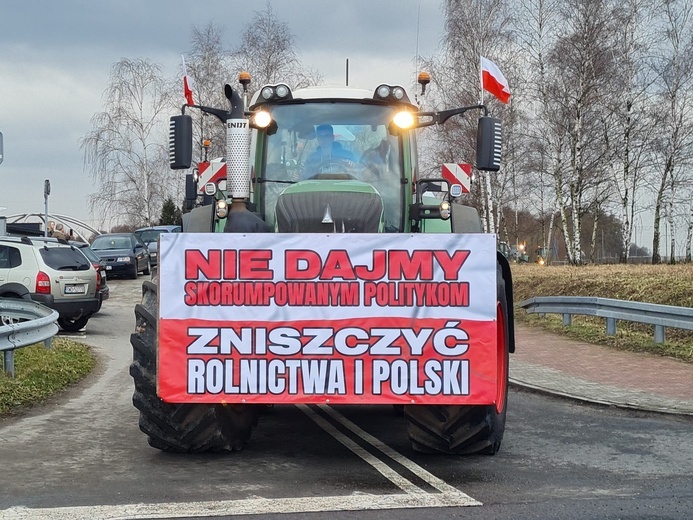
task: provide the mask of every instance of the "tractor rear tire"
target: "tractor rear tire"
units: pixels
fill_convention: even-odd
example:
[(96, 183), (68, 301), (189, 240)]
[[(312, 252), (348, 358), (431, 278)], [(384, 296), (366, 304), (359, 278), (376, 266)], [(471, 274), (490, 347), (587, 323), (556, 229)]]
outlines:
[(130, 336), (133, 349), (133, 361), (130, 367), (130, 374), (134, 380), (135, 388), (132, 402), (140, 412), (139, 427), (149, 437), (148, 441), (152, 447), (169, 452), (186, 452), (191, 453), (229, 451), (238, 451), (246, 444), (257, 421), (259, 407), (252, 405), (190, 404), (173, 404), (162, 401), (156, 392), (158, 305), (157, 307), (158, 277), (144, 282), (142, 302), (135, 307), (136, 323), (135, 332)]
[(497, 273), (497, 338), (498, 347), (497, 376), (498, 380), (496, 405), (405, 405), (404, 414), (408, 421), (408, 432), (413, 450), (421, 452), (459, 455), (474, 454), (495, 454), (500, 448), (505, 429), (507, 405), (509, 349), (508, 322), (508, 309), (505, 288), (505, 283), (499, 266)]

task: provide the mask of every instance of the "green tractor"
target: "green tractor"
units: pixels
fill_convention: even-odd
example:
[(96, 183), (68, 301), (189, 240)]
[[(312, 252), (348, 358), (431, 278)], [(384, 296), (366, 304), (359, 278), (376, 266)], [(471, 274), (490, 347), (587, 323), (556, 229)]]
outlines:
[[(483, 233), (476, 209), (453, 202), (461, 187), (441, 177), (422, 178), (416, 143), (417, 128), (443, 124), (451, 117), (471, 111), (482, 112), (478, 125), (476, 168), (496, 172), (500, 166), (500, 120), (488, 116), (483, 105), (433, 112), (420, 111), (400, 85), (379, 85), (374, 91), (343, 87), (311, 87), (294, 90), (284, 84), (262, 86), (247, 104), (247, 80), (240, 92), (226, 84), (225, 92), (231, 108), (225, 110), (201, 106), (183, 106), (182, 114), (171, 118), (170, 157), (172, 169), (189, 169), (192, 161), (192, 118), (184, 112), (192, 107), (217, 117), (227, 127), (227, 179), (203, 186), (209, 204), (199, 205), (184, 215), (183, 233), (260, 233), (305, 234), (305, 242), (314, 241), (316, 236), (355, 233), (410, 235), (420, 233), (476, 234)], [(216, 402), (165, 402), (158, 395), (157, 369), (165, 362), (158, 354), (159, 280), (157, 276), (143, 284), (143, 302), (135, 308), (136, 329), (131, 338), (134, 358), (130, 370), (135, 386), (133, 401), (140, 413), (139, 425), (153, 448), (177, 452), (234, 451), (244, 447), (265, 406), (221, 399)], [(451, 454), (494, 453), (499, 449), (505, 428), (509, 355), (514, 349), (511, 273), (506, 257), (492, 252), (496, 284), (497, 334), (494, 338), (497, 382), (492, 403), (394, 405), (406, 418), (412, 447), (419, 451)], [(419, 76), (424, 91), (426, 76)]]

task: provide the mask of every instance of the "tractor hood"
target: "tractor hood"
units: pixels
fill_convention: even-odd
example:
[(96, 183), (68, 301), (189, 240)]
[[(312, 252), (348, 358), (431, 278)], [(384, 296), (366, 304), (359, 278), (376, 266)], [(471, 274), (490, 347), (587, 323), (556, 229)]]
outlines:
[(381, 196), (372, 185), (356, 180), (334, 180), (323, 178), (319, 180), (306, 180), (292, 185), (283, 191), (276, 203), (276, 223), (278, 232), (303, 233), (319, 232), (326, 233), (374, 233), (381, 232), (383, 228), (383, 204)]

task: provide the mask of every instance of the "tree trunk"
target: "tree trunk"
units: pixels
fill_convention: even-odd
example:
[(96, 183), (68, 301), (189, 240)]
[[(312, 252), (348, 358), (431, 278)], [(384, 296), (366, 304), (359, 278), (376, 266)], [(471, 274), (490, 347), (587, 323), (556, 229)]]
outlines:
[(579, 265), (583, 263), (581, 243), (581, 228), (579, 198), (578, 190), (577, 190), (574, 184), (571, 184), (571, 202), (572, 240), (573, 251), (572, 255), (573, 261), (573, 265)]
[(669, 227), (669, 245), (670, 249), (669, 256), (669, 264), (676, 264), (675, 245), (676, 242), (675, 237), (675, 224), (673, 216), (673, 206), (670, 201), (667, 218), (667, 222)]
[(693, 260), (692, 256), (693, 236), (693, 202), (691, 208), (689, 215), (686, 238), (685, 247), (685, 262), (690, 264)]
[(664, 201), (664, 195), (667, 183), (671, 159), (669, 158), (662, 174), (662, 178), (657, 193), (655, 202), (654, 221), (653, 220), (654, 231), (652, 247), (652, 265), (661, 264), (662, 260), (659, 250), (660, 246), (660, 228), (662, 208)]
[[(590, 252), (590, 263), (594, 264), (596, 257), (596, 244), (597, 234), (599, 219), (599, 208), (595, 212), (593, 224), (591, 237)], [(603, 249), (603, 239), (602, 242), (601, 259), (600, 263), (603, 263), (604, 252)]]

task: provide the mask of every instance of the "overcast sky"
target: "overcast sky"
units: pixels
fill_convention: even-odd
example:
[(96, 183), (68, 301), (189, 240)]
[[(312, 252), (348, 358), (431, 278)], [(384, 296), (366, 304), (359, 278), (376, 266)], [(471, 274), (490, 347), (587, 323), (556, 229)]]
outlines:
[[(167, 76), (175, 77), (180, 67), (180, 56), (191, 49), (192, 26), (204, 27), (211, 21), (224, 30), (226, 48), (236, 47), (243, 28), (256, 12), (264, 9), (265, 1), (206, 0), (200, 3), (187, 0), (59, 0), (2, 0), (0, 7), (0, 127), (4, 140), (4, 160), (0, 167), (0, 214), (44, 213), (43, 187), (45, 178), (51, 181), (50, 213), (66, 214), (103, 228), (88, 212), (87, 196), (96, 190), (89, 172), (84, 170), (80, 141), (91, 129), (90, 117), (103, 109), (102, 96), (108, 85), (110, 69), (121, 58), (145, 58), (162, 65)], [(440, 0), (270, 0), (278, 19), (287, 23), (295, 38), (300, 58), (305, 66), (322, 73), (326, 82), (344, 82), (346, 58), (350, 63), (349, 85), (372, 88), (383, 82), (409, 85), (416, 72), (414, 62), (417, 46), (417, 25), (419, 54), (427, 56), (436, 52), (440, 43), (443, 21)]]

